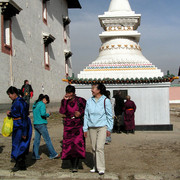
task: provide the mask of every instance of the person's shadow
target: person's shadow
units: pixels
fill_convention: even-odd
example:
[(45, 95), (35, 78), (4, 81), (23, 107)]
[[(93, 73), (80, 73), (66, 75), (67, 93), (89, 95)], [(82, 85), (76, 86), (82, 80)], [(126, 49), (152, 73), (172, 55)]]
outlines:
[(85, 162), (83, 163), (87, 165), (86, 166), (90, 168), (91, 169), (92, 169), (94, 164), (93, 163), (93, 154), (90, 152), (86, 152), (86, 158), (81, 160), (83, 161), (81, 162)]
[(43, 153), (47, 155), (49, 158), (49, 152), (47, 147), (46, 144), (44, 144), (40, 146), (39, 149), (39, 155), (41, 155)]
[(0, 153), (2, 153), (5, 146), (0, 146)]
[(26, 166), (27, 168), (33, 165), (34, 163), (35, 165), (36, 160), (32, 159), (32, 154), (34, 153), (31, 152), (30, 151), (26, 157)]
[[(31, 166), (36, 163), (36, 160), (34, 159), (32, 159), (33, 152), (29, 152), (27, 157), (26, 158), (26, 164), (27, 168)], [(45, 144), (43, 146), (42, 144), (39, 148), (39, 155), (41, 155), (43, 153), (47, 155), (48, 157), (49, 155), (49, 153), (47, 148)]]
[[(91, 169), (93, 168), (93, 154), (90, 152), (86, 152), (86, 158), (84, 159), (80, 159), (79, 162), (78, 168), (80, 169), (84, 169), (82, 163), (82, 162)], [(71, 165), (70, 160), (62, 160), (62, 164), (61, 168), (64, 169), (70, 169), (71, 167)]]

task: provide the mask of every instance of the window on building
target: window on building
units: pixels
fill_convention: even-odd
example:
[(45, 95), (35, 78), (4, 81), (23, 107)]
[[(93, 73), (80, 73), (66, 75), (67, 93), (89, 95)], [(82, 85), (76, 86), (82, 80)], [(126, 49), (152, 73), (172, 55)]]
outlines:
[(66, 27), (64, 27), (64, 35), (63, 33), (64, 38), (64, 42), (67, 43), (67, 36)]
[(63, 19), (64, 32), (63, 37), (64, 35), (64, 42), (67, 43), (67, 27), (71, 21), (68, 16), (67, 16), (63, 17)]
[(43, 33), (44, 47), (44, 59), (45, 69), (50, 70), (50, 61), (49, 58), (50, 60), (49, 55), (49, 47), (50, 43), (52, 43), (55, 39), (52, 35), (47, 33)]
[(11, 36), (12, 38), (11, 25), (11, 19), (8, 19), (4, 18), (4, 15), (1, 15), (1, 36), (2, 40), (1, 38), (2, 43), (1, 41), (2, 47), (2, 52), (4, 52), (4, 53), (12, 55), (12, 40)]
[(50, 70), (49, 57), (48, 45), (45, 45), (44, 43), (44, 57), (45, 69)]
[(4, 43), (5, 45), (10, 46), (11, 44), (11, 39), (10, 41), (11, 33), (11, 20), (4, 20)]
[(5, 1), (0, 3), (1, 9), (1, 40), (2, 52), (3, 52), (7, 54), (12, 55), (12, 35), (11, 18), (17, 14), (22, 10), (13, 0), (9, 1)]
[(64, 52), (65, 58), (65, 71), (66, 79), (69, 75), (69, 70), (70, 62), (69, 58), (72, 56), (72, 52), (70, 51), (65, 50)]
[(65, 60), (65, 69), (66, 79), (69, 75), (69, 69), (67, 60)]
[(42, 0), (42, 13), (43, 21), (46, 25), (47, 23), (47, 1), (50, 1), (48, 0)]

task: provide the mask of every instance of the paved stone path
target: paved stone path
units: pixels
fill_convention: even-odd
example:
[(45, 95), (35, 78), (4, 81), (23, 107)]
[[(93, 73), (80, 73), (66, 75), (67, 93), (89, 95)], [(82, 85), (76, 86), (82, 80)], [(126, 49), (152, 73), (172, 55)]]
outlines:
[(74, 173), (68, 172), (70, 173), (65, 172), (49, 173), (42, 173), (34, 171), (19, 171), (14, 173), (8, 170), (0, 170), (0, 178), (9, 179), (18, 179), (16, 178), (23, 179), (34, 179), (32, 180), (39, 179), (77, 179), (92, 180), (96, 179), (113, 180), (119, 180), (119, 178), (118, 174), (112, 173), (106, 173), (106, 174), (101, 176), (96, 173)]
[[(83, 180), (93, 180), (97, 179), (108, 180), (162, 180), (164, 179), (160, 176), (155, 175), (141, 174), (133, 175), (130, 177), (123, 176), (123, 177), (117, 174), (113, 173), (106, 173), (105, 175), (101, 176), (100, 176), (96, 173), (74, 173), (68, 172), (70, 173), (65, 172), (51, 173), (42, 173), (34, 171), (22, 171), (16, 172), (14, 173), (8, 170), (0, 170), (0, 179), (31, 179), (35, 180), (44, 179), (54, 179), (71, 180), (69, 179), (76, 180), (76, 179)], [(178, 177), (176, 177), (176, 180), (178, 180)], [(179, 178), (180, 180), (180, 177)]]

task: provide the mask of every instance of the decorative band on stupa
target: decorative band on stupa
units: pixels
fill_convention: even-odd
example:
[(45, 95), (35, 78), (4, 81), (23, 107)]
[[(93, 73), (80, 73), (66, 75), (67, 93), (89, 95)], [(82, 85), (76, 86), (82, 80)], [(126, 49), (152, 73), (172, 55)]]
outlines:
[(126, 26), (128, 27), (119, 26), (113, 27), (109, 26), (111, 27), (106, 27), (106, 31), (132, 31), (133, 29), (133, 27), (131, 26)]
[(99, 50), (99, 52), (104, 50), (108, 50), (123, 49), (134, 49), (142, 51), (141, 50), (141, 49), (139, 45), (130, 45), (124, 44), (126, 45), (122, 44), (124, 45), (118, 44), (119, 45), (114, 44), (110, 44), (112, 45), (102, 46), (101, 47)]
[(115, 64), (100, 64), (94, 65), (92, 64), (87, 67), (86, 68), (84, 71), (117, 71), (124, 70), (122, 71), (129, 70), (153, 70), (158, 69), (153, 65), (145, 64), (141, 65), (143, 64), (140, 65), (139, 63), (138, 65), (132, 64), (119, 64), (121, 65)]

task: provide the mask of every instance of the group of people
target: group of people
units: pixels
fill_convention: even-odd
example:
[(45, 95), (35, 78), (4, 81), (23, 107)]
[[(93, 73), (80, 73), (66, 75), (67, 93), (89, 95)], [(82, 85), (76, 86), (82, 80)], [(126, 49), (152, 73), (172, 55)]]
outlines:
[(80, 158), (85, 158), (85, 139), (88, 135), (89, 130), (89, 135), (92, 146), (92, 149), (94, 165), (90, 172), (97, 172), (101, 175), (105, 173), (105, 167), (104, 148), (106, 137), (110, 136), (113, 126), (113, 121), (112, 108), (110, 100), (105, 96), (106, 92), (106, 87), (102, 84), (92, 84), (92, 97), (87, 101), (81, 97), (77, 97), (75, 93), (75, 87), (70, 85), (66, 86), (66, 94), (61, 102), (61, 106), (59, 112), (65, 115), (64, 122), (64, 126), (63, 143), (62, 148), (61, 159), (70, 159), (72, 168), (72, 172), (78, 172), (78, 163)]
[[(89, 135), (92, 147), (93, 159), (94, 165), (90, 171), (91, 173), (97, 172), (102, 176), (105, 172), (105, 161), (104, 148), (107, 137), (110, 137), (113, 129), (114, 119), (112, 103), (109, 92), (106, 89), (105, 85), (101, 83), (92, 84), (92, 97), (86, 101), (84, 98), (76, 96), (75, 91), (75, 87), (71, 85), (67, 85), (65, 92), (66, 92), (61, 102), (60, 113), (65, 115), (64, 120), (64, 126), (62, 147), (62, 151), (59, 155), (55, 150), (50, 139), (47, 127), (47, 118), (51, 115), (46, 112), (46, 106), (50, 101), (48, 95), (40, 94), (38, 99), (35, 102), (33, 106), (33, 121), (35, 134), (33, 146), (33, 154), (32, 158), (36, 160), (40, 160), (39, 151), (40, 139), (42, 135), (49, 151), (49, 158), (52, 159), (61, 158), (63, 160), (69, 159), (71, 163), (71, 172), (77, 172), (79, 160), (85, 158), (85, 139)], [(7, 112), (7, 115), (12, 117), (14, 124), (12, 138), (12, 149), (11, 158), (16, 161), (15, 165), (12, 171), (24, 170), (26, 169), (25, 160), (25, 156), (28, 151), (32, 134), (32, 128), (30, 119), (28, 117), (28, 105), (23, 98), (19, 97), (18, 90), (14, 87), (11, 86), (7, 91), (7, 93), (13, 102), (11, 110)], [(124, 105), (125, 113), (125, 121), (133, 117), (131, 112), (135, 112), (135, 104), (132, 105), (129, 97), (128, 103)]]
[(134, 114), (136, 110), (136, 106), (134, 102), (132, 101), (130, 95), (126, 96), (126, 101), (125, 103), (123, 97), (122, 99), (121, 91), (119, 91), (113, 96), (115, 97), (111, 98), (115, 100), (114, 107), (114, 115), (115, 113), (114, 119), (114, 123), (113, 132), (115, 132), (119, 133), (124, 132), (128, 134), (129, 133), (133, 133), (133, 135), (135, 131), (135, 127)]

